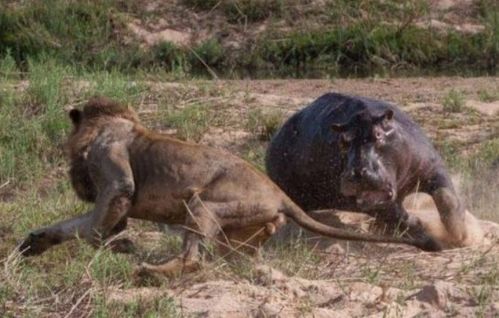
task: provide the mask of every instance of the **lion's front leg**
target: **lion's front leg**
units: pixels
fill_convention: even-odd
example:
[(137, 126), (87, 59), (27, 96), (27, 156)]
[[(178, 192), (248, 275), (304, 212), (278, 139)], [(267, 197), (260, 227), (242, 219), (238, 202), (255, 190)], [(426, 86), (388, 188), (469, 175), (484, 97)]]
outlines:
[(25, 256), (37, 255), (42, 253), (53, 246), (74, 238), (77, 236), (84, 237), (90, 232), (91, 225), (91, 221), (93, 214), (93, 210), (83, 215), (67, 220), (55, 224), (50, 226), (38, 229), (30, 233), (24, 241), (20, 244), (19, 251)]
[[(39, 255), (51, 247), (72, 239), (79, 237), (85, 239), (95, 246), (99, 243), (95, 239), (95, 231), (93, 230), (92, 221), (94, 211), (92, 210), (83, 215), (76, 217), (45, 227), (32, 231), (23, 241), (19, 247), (19, 251), (25, 256), (30, 256)], [(133, 248), (133, 244), (127, 238), (111, 241), (110, 246), (113, 251), (120, 252), (130, 252)], [(111, 230), (110, 235), (115, 235), (122, 231), (126, 228), (127, 219), (124, 218)]]
[(128, 155), (124, 146), (119, 143), (104, 149), (98, 149), (93, 162), (99, 162), (93, 165), (95, 169), (93, 181), (99, 190), (94, 209), (84, 215), (32, 232), (21, 245), (20, 249), (24, 255), (35, 255), (43, 252), (50, 247), (77, 236), (81, 237), (94, 246), (100, 246), (105, 239), (126, 227), (126, 219), (131, 206), (131, 200), (135, 188), (131, 169), (128, 162)]

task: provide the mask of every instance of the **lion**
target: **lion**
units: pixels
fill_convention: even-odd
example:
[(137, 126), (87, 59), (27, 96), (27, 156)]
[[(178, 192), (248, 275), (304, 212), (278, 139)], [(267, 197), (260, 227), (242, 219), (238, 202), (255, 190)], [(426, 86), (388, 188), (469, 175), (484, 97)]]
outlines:
[(240, 158), (220, 149), (183, 141), (151, 131), (142, 125), (135, 111), (104, 97), (94, 97), (88, 101), (82, 110), (72, 109), (69, 113), (73, 128), (64, 147), (70, 163), (69, 175), (74, 189), (80, 199), (94, 203), (94, 208), (82, 215), (33, 231), (22, 243), (19, 248), (24, 256), (40, 254), (56, 244), (78, 237), (97, 247), (110, 237), (126, 228), (128, 218), (142, 219), (171, 225), (180, 224), (185, 227), (182, 253), (172, 260), (156, 265), (144, 263), (140, 268), (145, 271), (169, 276), (198, 269), (200, 265), (199, 245), (204, 239), (216, 240), (222, 248), (236, 249), (243, 247), (245, 253), (254, 253), (277, 231), (290, 219), (306, 229), (327, 236), (339, 239), (406, 244), (413, 245), (425, 250), (439, 249), (432, 240), (423, 241), (416, 238), (385, 237), (346, 231), (331, 227), (314, 220), (302, 210), (277, 186), (264, 174)]

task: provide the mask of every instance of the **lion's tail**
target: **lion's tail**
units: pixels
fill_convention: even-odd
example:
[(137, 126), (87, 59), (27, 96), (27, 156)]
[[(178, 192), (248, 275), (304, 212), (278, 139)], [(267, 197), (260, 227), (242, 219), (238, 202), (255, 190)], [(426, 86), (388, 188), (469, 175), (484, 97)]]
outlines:
[(287, 216), (294, 220), (298, 224), (306, 229), (322, 235), (343, 240), (363, 241), (391, 243), (405, 244), (419, 246), (420, 244), (415, 240), (407, 238), (389, 237), (377, 236), (368, 234), (351, 232), (329, 226), (315, 220), (304, 212), (304, 211), (290, 199), (285, 202), (282, 212)]

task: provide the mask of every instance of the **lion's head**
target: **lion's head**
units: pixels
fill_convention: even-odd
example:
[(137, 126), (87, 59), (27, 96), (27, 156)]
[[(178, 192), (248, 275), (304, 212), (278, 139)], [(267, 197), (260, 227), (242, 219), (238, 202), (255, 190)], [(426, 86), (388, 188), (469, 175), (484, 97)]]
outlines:
[(70, 163), (70, 175), (73, 187), (78, 195), (82, 200), (93, 202), (95, 201), (97, 192), (90, 176), (87, 161), (87, 156), (89, 148), (92, 143), (98, 135), (101, 129), (110, 123), (113, 118), (120, 118), (128, 120), (139, 125), (139, 120), (135, 111), (117, 102), (104, 97), (92, 97), (81, 110), (77, 109), (70, 110), (69, 116), (73, 125), (73, 129), (68, 138), (65, 144), (65, 152), (69, 159)]

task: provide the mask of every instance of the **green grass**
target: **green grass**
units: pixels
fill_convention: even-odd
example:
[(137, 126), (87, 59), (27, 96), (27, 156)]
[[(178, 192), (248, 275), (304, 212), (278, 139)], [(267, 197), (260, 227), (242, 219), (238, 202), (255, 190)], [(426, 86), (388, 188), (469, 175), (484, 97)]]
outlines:
[(316, 247), (306, 241), (306, 237), (301, 230), (296, 233), (292, 233), (287, 236), (285, 240), (281, 241), (274, 240), (274, 241), (267, 245), (269, 256), (269, 262), (271, 266), (278, 268), (286, 274), (290, 276), (298, 276), (310, 279), (319, 279), (322, 273), (317, 266), (321, 260), (320, 256), (315, 251)]
[(478, 91), (479, 100), (482, 102), (493, 102), (497, 100), (499, 100), (499, 91), (491, 91), (483, 89)]
[(459, 113), (463, 111), (466, 105), (465, 96), (462, 92), (453, 89), (452, 88), (444, 98), (442, 102), (444, 111), (454, 113)]
[(461, 179), (459, 193), (467, 208), (475, 215), (479, 217), (497, 222), (499, 220), (497, 214), (497, 206), (499, 206), (499, 201), (494, 192), (489, 190), (499, 187), (499, 170), (497, 164), (499, 157), (499, 138), (494, 137), (481, 143), (478, 148), (469, 154), (463, 154), (461, 149), (466, 149), (467, 145), (459, 141), (451, 140), (445, 140), (437, 144), (437, 149), (445, 161), (450, 171)]
[(108, 304), (101, 298), (95, 298), (96, 308), (94, 317), (125, 317), (133, 318), (137, 317), (156, 318), (166, 317), (170, 318), (177, 317), (182, 317), (181, 313), (180, 313), (174, 300), (168, 297), (157, 299), (152, 302), (143, 303), (139, 300), (124, 304), (118, 303), (112, 304)]
[(477, 215), (483, 218), (498, 222), (497, 209), (499, 205), (499, 199), (491, 189), (497, 189), (499, 186), (499, 169), (497, 165), (499, 158), (499, 138), (494, 138), (481, 144), (478, 150), (474, 153), (466, 158), (461, 167), (460, 172), (463, 176), (463, 184), (461, 192), (463, 193), (465, 201), (472, 212)]
[(487, 166), (490, 167), (494, 161), (497, 161), (499, 157), (499, 137), (497, 137), (483, 142), (479, 148), (478, 151), (471, 155), (469, 160), (471, 169), (477, 171)]
[(83, 304), (88, 303), (95, 317), (179, 317), (176, 303), (169, 296), (156, 299), (151, 303), (117, 303), (108, 301), (109, 288), (133, 288), (132, 270), (138, 261), (134, 255), (120, 254), (114, 253), (105, 248), (95, 249), (84, 242), (76, 240), (59, 245), (52, 248), (39, 257), (23, 259), (12, 253), (15, 243), (23, 237), (31, 230), (82, 213), (89, 207), (78, 200), (66, 180), (59, 180), (60, 185), (52, 186), (47, 194), (42, 195), (35, 189), (24, 194), (12, 203), (0, 202), (0, 216), (7, 226), (11, 234), (0, 246), (2, 271), (0, 271), (0, 309), (8, 302), (22, 302), (23, 306), (7, 307), (7, 316), (18, 317), (18, 316), (35, 317), (42, 313), (46, 315), (52, 312), (68, 313), (78, 298), (83, 297)]
[(224, 51), (222, 45), (215, 39), (210, 39), (203, 42), (193, 48), (188, 57), (190, 64), (194, 68), (200, 69), (209, 68), (216, 68), (221, 66), (224, 61)]
[(282, 0), (228, 0), (224, 2), (224, 8), (223, 8), (229, 22), (236, 23), (244, 23), (260, 21), (272, 17), (278, 18), (282, 16), (286, 2)]
[(9, 49), (4, 56), (4, 58), (0, 59), (0, 77), (3, 81), (7, 81), (11, 79), (19, 79), (19, 71), (17, 67), (15, 59), (13, 58), (11, 53)]
[(212, 10), (218, 8), (222, 11), (230, 23), (242, 23), (255, 22), (263, 20), (273, 16), (275, 17), (279, 17), (283, 14), (285, 1), (281, 0), (209, 0), (205, 1), (201, 0), (183, 0), (182, 2), (187, 5), (196, 9), (207, 10)]
[[(68, 122), (64, 120), (63, 106), (67, 100), (61, 91), (68, 69), (59, 65), (50, 59), (43, 59), (39, 61), (29, 60), (31, 71), (28, 76), (29, 84), (26, 89), (25, 93), (20, 95), (15, 92), (13, 88), (6, 87), (0, 93), (1, 104), (0, 127), (1, 132), (0, 143), (0, 151), (3, 157), (0, 166), (0, 180), (12, 180), (16, 183), (28, 180), (32, 178), (41, 176), (45, 167), (50, 163), (54, 163), (60, 160), (60, 147), (55, 147), (51, 145), (60, 145), (61, 136), (68, 130)], [(7, 65), (11, 57), (6, 57), (1, 64)]]
[(213, 116), (206, 105), (195, 104), (191, 104), (180, 110), (175, 110), (167, 109), (162, 116), (162, 122), (166, 127), (173, 128), (177, 130), (176, 134), (179, 139), (194, 141), (199, 141), (208, 129)]
[(195, 8), (196, 9), (206, 10), (210, 10), (214, 8), (219, 4), (220, 0), (183, 0), (182, 2), (187, 5)]
[(81, 99), (85, 100), (89, 98), (89, 97), (97, 95), (106, 96), (125, 104), (132, 105), (137, 105), (143, 92), (146, 90), (146, 87), (134, 77), (122, 73), (117, 70), (112, 70), (110, 71), (105, 71), (86, 73), (81, 77), (81, 85), (83, 86)]
[[(10, 54), (22, 71), (28, 70), (30, 57), (51, 56), (58, 64), (85, 70), (117, 70), (131, 74), (145, 70), (164, 71), (190, 75), (213, 76), (213, 72), (221, 76), (270, 76), (274, 74), (302, 76), (397, 74), (464, 72), (471, 74), (478, 72), (496, 73), (499, 48), (499, 9), (487, 1), (481, 1), (473, 15), (483, 23), (484, 30), (475, 34), (464, 34), (451, 31), (445, 33), (435, 30), (416, 27), (414, 22), (428, 18), (429, 12), (426, 1), (397, 2), (392, 0), (375, 2), (332, 0), (322, 9), (313, 9), (307, 1), (257, 0), (233, 0), (211, 1), (183, 0), (184, 4), (195, 10), (214, 10), (213, 14), (224, 19), (228, 29), (247, 30), (247, 24), (265, 20), (270, 26), (256, 35), (243, 38), (236, 47), (227, 44), (225, 39), (233, 39), (231, 31), (224, 35), (215, 34), (200, 43), (194, 43), (189, 47), (181, 47), (168, 42), (159, 43), (150, 48), (142, 47), (138, 41), (131, 41), (127, 24), (133, 18), (159, 18), (161, 13), (145, 12), (141, 5), (129, 0), (121, 1), (116, 0), (73, 2), (58, 0), (39, 1), (29, 0), (14, 6), (0, 4), (0, 57)], [(302, 23), (307, 19), (318, 22), (321, 27)], [(369, 16), (363, 16), (360, 12), (369, 12)], [(281, 28), (282, 23), (290, 27)]]
[[(4, 86), (0, 91), (0, 144), (0, 152), (2, 156), (0, 163), (0, 184), (9, 180), (14, 184), (19, 184), (42, 177), (49, 166), (58, 166), (62, 160), (62, 141), (70, 127), (69, 121), (66, 117), (65, 107), (79, 104), (94, 95), (104, 95), (125, 103), (131, 103), (135, 101), (143, 89), (141, 85), (122, 74), (115, 71), (80, 75), (76, 70), (63, 64), (59, 64), (57, 60), (46, 56), (41, 56), (36, 59), (29, 59), (28, 63), (30, 71), (27, 75), (28, 85), (20, 95), (13, 86)], [(12, 78), (18, 71), (14, 64), (11, 55), (0, 60), (0, 72), (5, 79)]]
[(90, 67), (109, 68), (118, 66), (122, 69), (127, 69), (135, 66), (142, 54), (140, 48), (134, 44), (126, 46), (121, 45), (114, 33), (124, 28), (124, 21), (122, 13), (135, 9), (132, 1), (113, 1), (115, 0), (72, 2), (57, 0), (50, 0), (46, 1), (26, 1), (15, 6), (1, 5), (0, 16), (0, 54), (9, 50), (19, 64), (26, 66), (29, 57), (34, 57), (44, 53), (57, 58), (61, 63), (85, 65)]
[(261, 171), (265, 172), (265, 162), (264, 164), (265, 159), (266, 145), (260, 142), (251, 142), (246, 145), (242, 151), (241, 157), (250, 163), (254, 166)]
[(161, 42), (151, 47), (151, 53), (153, 62), (152, 63), (163, 70), (174, 73), (184, 73), (190, 71), (190, 63), (186, 55), (186, 52), (174, 44), (170, 42)]
[(246, 126), (247, 130), (251, 132), (259, 139), (263, 141), (270, 140), (273, 135), (280, 127), (283, 121), (284, 116), (281, 111), (276, 110), (270, 111), (264, 111), (261, 109), (252, 109), (248, 114)]
[(349, 74), (365, 75), (381, 72), (389, 72), (393, 70), (406, 71), (426, 69), (438, 71), (450, 66), (458, 68), (464, 65), (472, 65), (481, 69), (487, 69), (488, 57), (482, 56), (489, 44), (485, 43), (486, 35), (481, 34), (470, 36), (465, 36), (450, 32), (446, 35), (427, 30), (409, 26), (401, 30), (396, 27), (366, 22), (360, 22), (349, 26), (328, 30), (310, 30), (272, 35), (262, 39), (254, 54), (262, 63), (276, 69), (289, 69), (324, 68), (334, 74), (344, 75)]
[(132, 279), (132, 267), (128, 260), (125, 256), (105, 250), (99, 250), (94, 256), (90, 268), (92, 279), (103, 286), (107, 286), (117, 282), (122, 284), (126, 287), (130, 287)]

